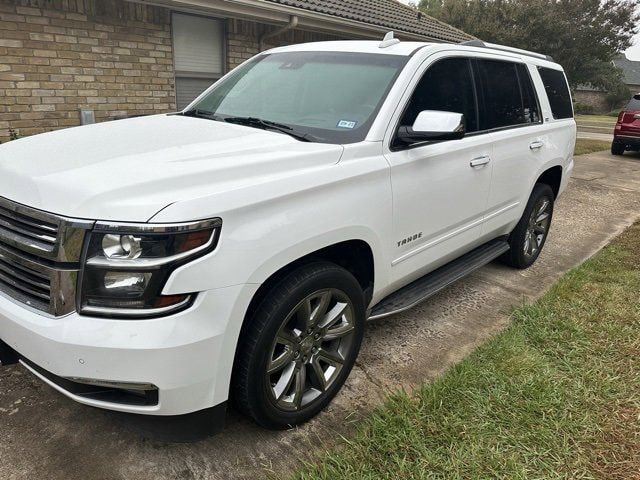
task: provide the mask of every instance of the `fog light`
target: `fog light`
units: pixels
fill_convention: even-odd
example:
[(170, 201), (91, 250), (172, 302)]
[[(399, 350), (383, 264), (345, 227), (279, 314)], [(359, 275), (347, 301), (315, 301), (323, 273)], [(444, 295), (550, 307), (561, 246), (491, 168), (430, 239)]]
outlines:
[(152, 273), (132, 272), (107, 272), (104, 277), (104, 288), (111, 292), (120, 291), (131, 294), (143, 294)]
[(106, 234), (102, 240), (102, 248), (104, 256), (111, 259), (137, 259), (142, 253), (141, 242), (141, 238), (130, 235)]

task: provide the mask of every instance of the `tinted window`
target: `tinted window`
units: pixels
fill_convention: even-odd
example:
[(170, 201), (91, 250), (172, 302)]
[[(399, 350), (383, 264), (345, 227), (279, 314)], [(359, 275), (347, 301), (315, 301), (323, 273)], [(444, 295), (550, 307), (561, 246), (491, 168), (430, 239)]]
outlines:
[(482, 87), (481, 129), (485, 130), (520, 125), (528, 123), (537, 122), (539, 115), (534, 94), (531, 89), (527, 92), (526, 82), (521, 93), (520, 78), (517, 71), (524, 73), (515, 63), (490, 60), (480, 60), (477, 65)]
[(540, 123), (540, 115), (539, 104), (535, 90), (527, 67), (523, 64), (517, 64), (517, 71), (520, 83), (522, 97), (524, 121), (526, 123)]
[(547, 96), (549, 100), (554, 119), (573, 118), (573, 113), (571, 99), (565, 75), (562, 71), (538, 67), (539, 72), (543, 82)]
[(439, 61), (429, 68), (419, 82), (412, 96), (406, 111), (401, 121), (401, 125), (411, 126), (420, 112), (424, 110), (431, 110), (455, 112), (464, 114), (467, 132), (473, 132), (478, 130), (478, 126), (475, 95), (469, 59), (451, 58)]
[(635, 111), (640, 110), (640, 93), (639, 95), (635, 95), (630, 101), (624, 110), (629, 111)]

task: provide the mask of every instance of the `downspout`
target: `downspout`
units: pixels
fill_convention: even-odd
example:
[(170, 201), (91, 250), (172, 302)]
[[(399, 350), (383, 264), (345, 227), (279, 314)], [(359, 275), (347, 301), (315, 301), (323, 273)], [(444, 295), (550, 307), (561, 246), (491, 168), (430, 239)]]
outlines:
[(272, 32), (262, 34), (259, 39), (259, 47), (260, 51), (265, 51), (265, 41), (270, 38), (272, 38), (293, 29), (297, 27), (298, 23), (298, 15), (291, 15), (288, 24), (279, 29)]

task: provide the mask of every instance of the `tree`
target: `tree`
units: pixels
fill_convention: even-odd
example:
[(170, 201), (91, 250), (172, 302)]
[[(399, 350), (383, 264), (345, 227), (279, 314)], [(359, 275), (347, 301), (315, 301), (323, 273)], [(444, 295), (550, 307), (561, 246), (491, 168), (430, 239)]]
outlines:
[(434, 17), (439, 17), (441, 9), (443, 5), (443, 0), (420, 0), (418, 4), (418, 8), (423, 11)]
[(609, 85), (604, 87), (604, 89), (607, 93), (605, 98), (609, 106), (609, 110), (614, 110), (620, 108), (624, 103), (628, 101), (632, 94), (632, 93), (628, 86), (623, 82), (621, 78), (618, 78)]
[(612, 65), (613, 58), (631, 45), (632, 37), (637, 31), (640, 16), (634, 11), (638, 1), (632, 0), (421, 0), (419, 6), (422, 11), (485, 41), (507, 45), (548, 54), (564, 67), (572, 88), (582, 83), (604, 88), (620, 83), (619, 71)]

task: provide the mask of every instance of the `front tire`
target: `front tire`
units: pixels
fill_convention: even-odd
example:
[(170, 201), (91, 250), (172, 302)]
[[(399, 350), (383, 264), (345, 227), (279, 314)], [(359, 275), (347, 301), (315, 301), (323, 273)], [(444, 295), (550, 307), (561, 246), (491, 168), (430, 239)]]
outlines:
[(551, 224), (553, 213), (555, 195), (552, 189), (546, 184), (536, 183), (520, 221), (512, 232), (509, 238), (510, 249), (503, 257), (503, 261), (514, 268), (523, 269), (527, 268), (535, 262), (543, 249)]
[(625, 145), (619, 142), (614, 140), (612, 143), (611, 147), (611, 151), (612, 155), (623, 155), (625, 151)]
[(365, 317), (364, 295), (358, 281), (346, 270), (332, 263), (318, 261), (297, 268), (273, 285), (253, 310), (241, 335), (235, 362), (232, 389), (235, 402), (239, 409), (262, 426), (272, 429), (285, 429), (304, 423), (316, 415), (335, 397), (347, 378), (355, 362), (363, 337)]

